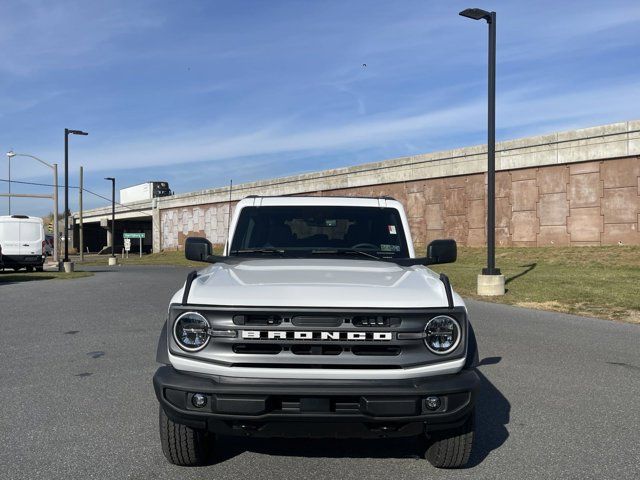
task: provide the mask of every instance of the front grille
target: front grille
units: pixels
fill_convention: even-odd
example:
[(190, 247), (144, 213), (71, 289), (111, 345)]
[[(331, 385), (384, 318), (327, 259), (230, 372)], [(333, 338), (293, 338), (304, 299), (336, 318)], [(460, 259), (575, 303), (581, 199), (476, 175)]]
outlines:
[[(187, 355), (203, 360), (234, 367), (271, 368), (368, 369), (393, 369), (442, 362), (445, 358), (429, 351), (424, 344), (422, 334), (427, 321), (434, 316), (444, 313), (442, 309), (426, 309), (382, 311), (371, 312), (362, 310), (272, 309), (240, 309), (205, 307), (182, 307), (174, 308), (172, 319), (176, 318), (186, 308), (200, 312), (207, 318), (213, 331), (234, 331), (236, 336), (212, 337), (204, 350)], [(463, 308), (445, 311), (458, 320), (466, 337), (466, 323)], [(447, 361), (464, 356), (466, 346), (463, 340), (456, 351), (446, 356)], [(170, 347), (174, 353), (185, 355), (171, 338)]]

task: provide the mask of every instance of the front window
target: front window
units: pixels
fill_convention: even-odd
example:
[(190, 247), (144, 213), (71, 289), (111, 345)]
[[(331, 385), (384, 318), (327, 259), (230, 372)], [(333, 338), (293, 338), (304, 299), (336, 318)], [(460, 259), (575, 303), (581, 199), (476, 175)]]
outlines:
[(289, 256), (306, 257), (322, 255), (353, 255), (364, 259), (373, 257), (382, 258), (409, 258), (404, 230), (398, 210), (391, 208), (339, 206), (263, 206), (261, 207), (245, 207), (241, 211), (231, 247), (230, 255), (265, 254), (277, 254)]

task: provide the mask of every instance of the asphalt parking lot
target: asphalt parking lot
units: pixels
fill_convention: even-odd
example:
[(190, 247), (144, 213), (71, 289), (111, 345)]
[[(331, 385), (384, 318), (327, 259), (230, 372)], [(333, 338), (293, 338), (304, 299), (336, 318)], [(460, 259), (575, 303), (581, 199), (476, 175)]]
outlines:
[(52, 280), (0, 285), (0, 401), (3, 407), (0, 416), (0, 479), (39, 478), (147, 478), (151, 479), (346, 478), (506, 478), (638, 478), (640, 467), (640, 326), (476, 302), (468, 303), (479, 341), (483, 386), (478, 405), (478, 427), (476, 446), (469, 469), (453, 471), (436, 470), (421, 458), (413, 440), (383, 440), (373, 441), (220, 439), (218, 464), (200, 468), (178, 468), (167, 463), (162, 455), (157, 430), (157, 403), (150, 380), (155, 370), (155, 348), (170, 296), (182, 284), (188, 268), (150, 266), (142, 267), (97, 268), (94, 277), (72, 280)]

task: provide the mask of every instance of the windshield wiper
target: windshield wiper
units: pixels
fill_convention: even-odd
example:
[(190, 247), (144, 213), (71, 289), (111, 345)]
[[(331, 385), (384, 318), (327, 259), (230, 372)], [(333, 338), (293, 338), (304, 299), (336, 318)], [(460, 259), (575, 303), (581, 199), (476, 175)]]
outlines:
[(321, 249), (317, 250), (312, 250), (311, 253), (314, 254), (332, 254), (336, 255), (345, 254), (357, 254), (378, 260), (381, 260), (381, 258), (375, 255), (360, 250), (346, 249), (342, 250), (338, 249)]
[(232, 250), (231, 253), (236, 255), (240, 254), (252, 254), (256, 253), (263, 254), (278, 254), (282, 255), (286, 252), (282, 249), (268, 248), (257, 248), (253, 249), (240, 249)]

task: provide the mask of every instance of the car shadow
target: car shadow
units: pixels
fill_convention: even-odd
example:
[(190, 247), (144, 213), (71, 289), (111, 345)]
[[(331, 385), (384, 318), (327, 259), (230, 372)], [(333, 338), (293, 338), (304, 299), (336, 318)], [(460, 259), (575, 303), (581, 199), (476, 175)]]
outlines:
[[(300, 439), (236, 437), (226, 436), (220, 438), (218, 444), (223, 446), (217, 450), (215, 462), (220, 463), (233, 458), (245, 452), (251, 452), (274, 456), (303, 457), (416, 459), (423, 457), (426, 442), (416, 441), (415, 437), (368, 440), (352, 439)], [(503, 445), (508, 437), (507, 425), (510, 418), (510, 404), (506, 397), (478, 370), (481, 385), (477, 400), (476, 421), (476, 433), (473, 451), (467, 469), (481, 464), (489, 454)], [(480, 362), (480, 366), (497, 364), (502, 357), (489, 357)]]

